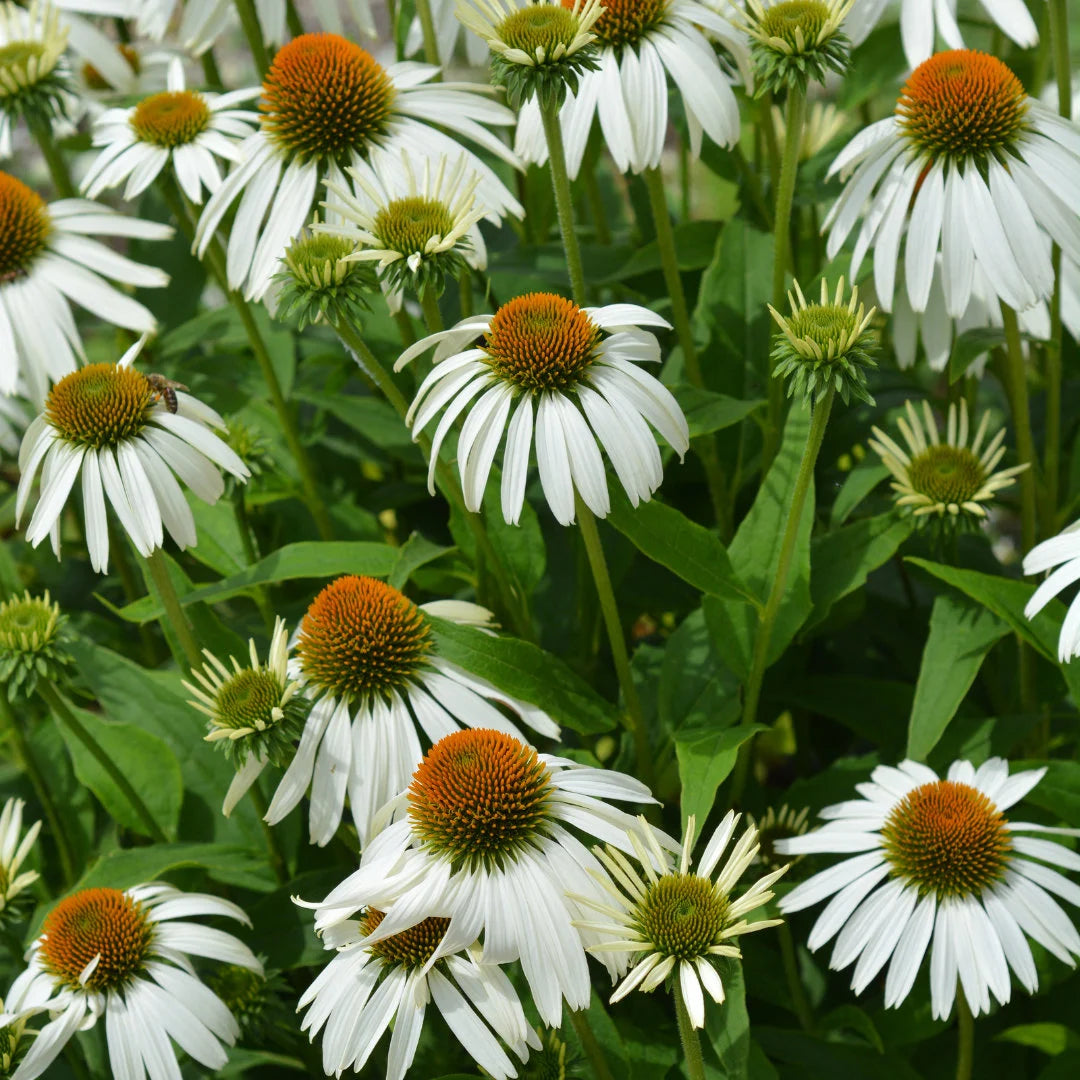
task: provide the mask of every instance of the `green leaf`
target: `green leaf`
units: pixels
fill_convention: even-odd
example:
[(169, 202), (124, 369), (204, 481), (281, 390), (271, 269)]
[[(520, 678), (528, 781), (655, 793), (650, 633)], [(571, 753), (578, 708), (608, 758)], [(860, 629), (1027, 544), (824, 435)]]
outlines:
[(890, 475), (887, 467), (876, 460), (864, 463), (852, 469), (845, 479), (834, 500), (831, 512), (831, 523), (834, 527), (843, 524), (853, 511), (871, 491)]
[(1049, 1022), (1039, 1022), (1014, 1026), (993, 1035), (995, 1041), (1012, 1043), (1033, 1048), (1052, 1056), (1058, 1055), (1069, 1049), (1074, 1050), (1080, 1048), (1080, 1037), (1074, 1031), (1062, 1024)]
[(434, 544), (417, 532), (413, 532), (402, 546), (397, 549), (397, 556), (387, 578), (388, 585), (396, 589), (402, 589), (415, 571), (422, 566), (439, 558), (454, 549)]
[(1007, 624), (995, 614), (965, 597), (952, 593), (942, 593), (935, 598), (908, 727), (907, 757), (922, 762), (941, 738), (974, 681), (989, 649), (1009, 631)]
[(1071, 826), (1080, 828), (1080, 763), (1060, 760), (1045, 762), (1015, 763), (1017, 767), (1025, 764), (1031, 767), (1046, 767), (1046, 773), (1036, 786), (1025, 797), (1025, 801), (1048, 811)]
[(619, 714), (615, 706), (605, 700), (558, 658), (531, 644), (517, 639), (490, 635), (472, 627), (462, 626), (428, 615), (439, 656), (490, 682), (497, 688), (544, 710), (558, 722), (582, 734), (592, 734), (610, 731), (618, 722)]
[(761, 724), (730, 726), (738, 720), (739, 701), (732, 699), (714, 720), (715, 727), (709, 729), (693, 728), (678, 731), (675, 736), (676, 753), (680, 780), (682, 787), (681, 802), (682, 822), (684, 829), (690, 814), (696, 817), (698, 829), (703, 830), (720, 784), (728, 777), (735, 765), (739, 747), (756, 733), (768, 730)]
[(724, 1006), (717, 1008), (706, 1006), (706, 1032), (724, 1071), (725, 1080), (747, 1080), (750, 1049), (750, 1022), (746, 1004), (746, 989), (742, 963), (737, 959), (724, 958), (720, 965), (720, 974), (725, 994)]
[(219, 1080), (233, 1077), (243, 1077), (249, 1069), (255, 1069), (261, 1067), (272, 1067), (294, 1072), (307, 1073), (307, 1066), (300, 1059), (284, 1054), (262, 1050), (254, 1050), (241, 1047), (234, 1047), (229, 1049), (229, 1059), (226, 1065), (212, 1075)]
[(964, 377), (970, 364), (982, 355), (1005, 344), (1004, 330), (999, 327), (976, 327), (964, 331), (955, 338), (948, 362), (948, 375), (950, 385)]
[(297, 399), (325, 410), (379, 448), (413, 458), (419, 463), (422, 459), (419, 448), (414, 444), (409, 430), (396, 410), (385, 401), (371, 396), (355, 396), (344, 394), (326, 394), (305, 390), (296, 394)]
[(881, 1036), (870, 1017), (861, 1008), (848, 1004), (835, 1008), (820, 1020), (821, 1030), (828, 1032), (840, 1032), (848, 1030), (858, 1033), (871, 1046), (880, 1053), (884, 1053), (884, 1045)]
[[(161, 739), (130, 724), (109, 722), (86, 710), (72, 709), (91, 736), (130, 781), (154, 819), (166, 835), (175, 836), (183, 797), (183, 787), (180, 767), (174, 755)], [(144, 836), (148, 835), (147, 826), (120, 789), (98, 761), (66, 727), (60, 726), (77, 778), (91, 790), (111, 816), (121, 825)]]
[(811, 544), (812, 575), (810, 585), (814, 608), (806, 628), (817, 625), (826, 617), (834, 604), (863, 585), (869, 573), (889, 560), (914, 529), (914, 518), (888, 513), (871, 518), (863, 519), (817, 538)]
[[(690, 223), (683, 223), (675, 227), (675, 245), (679, 269), (685, 272), (702, 269), (709, 264), (722, 226), (721, 222), (713, 220), (701, 220)], [(655, 240), (635, 249), (628, 260), (615, 271), (600, 280), (597, 284), (611, 284), (658, 270), (662, 267), (658, 244)]]
[(667, 730), (708, 726), (724, 706), (737, 692), (737, 683), (720, 661), (706, 625), (703, 610), (699, 608), (689, 614), (671, 635), (666, 643), (657, 692), (658, 715)]
[(765, 403), (763, 399), (745, 400), (683, 384), (673, 390), (674, 394), (687, 420), (691, 438), (713, 433), (739, 423)]
[(619, 489), (612, 492), (612, 505), (607, 521), (630, 540), (644, 555), (667, 568), (702, 592), (752, 602), (757, 598), (736, 579), (727, 551), (721, 541), (707, 529), (691, 520), (679, 511), (656, 500), (642, 503), (635, 509)]

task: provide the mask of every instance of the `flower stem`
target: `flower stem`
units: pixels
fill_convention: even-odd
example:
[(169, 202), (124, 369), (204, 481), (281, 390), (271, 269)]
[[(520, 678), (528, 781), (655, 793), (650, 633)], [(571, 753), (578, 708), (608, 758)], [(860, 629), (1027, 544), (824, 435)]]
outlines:
[(615, 1080), (608, 1065), (602, 1049), (593, 1032), (584, 1011), (569, 1011), (572, 1026), (592, 1067), (595, 1080)]
[[(835, 395), (835, 389), (831, 387), (824, 397), (812, 407), (812, 419), (786, 518), (776, 571), (766, 603), (758, 621), (750, 669), (745, 687), (741, 723), (746, 727), (755, 723), (773, 629), (783, 600), (805, 505)], [(738, 806), (745, 787), (749, 767), (752, 741), (747, 740), (740, 748), (733, 779), (731, 802)]]
[(442, 331), (445, 327), (435, 292), (430, 288), (426, 287), (421, 290), (419, 298), (426, 326), (429, 333), (436, 333)]
[(262, 32), (253, 0), (234, 0), (234, 5), (237, 11), (243, 31), (253, 58), (260, 80), (264, 78), (270, 65), (269, 57), (263, 39)]
[(684, 1053), (687, 1077), (691, 1080), (705, 1080), (706, 1075), (700, 1040), (697, 1031), (692, 1025), (684, 999), (679, 979), (677, 975), (674, 980), (674, 992), (678, 1029)]
[(18, 763), (29, 779), (42, 808), (58, 852), (64, 886), (69, 887), (76, 881), (75, 861), (67, 831), (63, 826), (49, 786), (41, 772), (19, 719), (10, 705), (5, 694), (0, 692), (0, 721), (11, 732), (17, 755)]
[[(772, 298), (773, 308), (782, 310), (785, 295), (786, 275), (790, 261), (790, 237), (791, 215), (805, 111), (805, 90), (794, 85), (788, 92), (782, 160), (775, 197)], [(762, 455), (762, 476), (766, 473), (779, 447), (784, 401), (784, 381), (769, 378), (768, 383), (768, 406)], [(771, 374), (771, 361), (766, 357), (766, 372)], [(780, 331), (774, 323), (772, 330), (774, 335)]]
[(59, 722), (69, 730), (95, 759), (123, 795), (147, 829), (147, 834), (156, 842), (168, 842), (166, 836), (130, 782), (113, 760), (97, 742), (51, 684), (44, 681), (39, 681), (37, 691)]
[(208, 48), (200, 58), (206, 88), (212, 90), (219, 91), (224, 89), (223, 81), (212, 50)]
[(1012, 413), (1018, 455), (1021, 461), (1029, 463), (1029, 467), (1020, 476), (1022, 546), (1025, 553), (1031, 550), (1036, 540), (1036, 471), (1037, 461), (1031, 428), (1027, 384), (1027, 375), (1016, 312), (1003, 302), (1001, 308), (1007, 345), (1006, 390)]
[(974, 1020), (962, 988), (957, 986), (957, 1039), (958, 1045), (956, 1075), (956, 1080), (971, 1080), (973, 1072), (974, 1044)]
[(283, 885), (289, 881), (289, 877), (286, 859), (277, 835), (265, 819), (268, 809), (268, 804), (257, 779), (249, 789), (249, 795), (257, 814), (266, 842), (272, 870), (279, 883)]
[(797, 952), (788, 922), (784, 921), (778, 927), (782, 961), (791, 999), (791, 1005), (803, 1030), (809, 1032), (814, 1028), (813, 1013), (799, 973)]
[[(672, 305), (672, 318), (682, 352), (686, 375), (693, 386), (704, 390), (705, 381), (698, 357), (687, 303), (678, 264), (674, 233), (668, 211), (663, 178), (660, 168), (650, 168), (643, 173), (654, 223), (664, 279)], [(693, 444), (704, 468), (711, 503), (717, 521), (723, 523), (728, 507), (726, 484), (714, 436), (710, 435), (695, 439)]]
[(1066, 119), (1070, 119), (1072, 115), (1071, 73), (1069, 43), (1069, 26), (1066, 0), (1049, 0), (1050, 25), (1059, 100), (1058, 106), (1060, 115)]
[(27, 116), (28, 126), (44, 157), (57, 195), (61, 198), (75, 198), (76, 192), (65, 158), (54, 138), (50, 123), (40, 117)]
[(146, 566), (164, 610), (163, 630), (166, 624), (170, 625), (179, 640), (188, 668), (195, 669), (203, 665), (202, 656), (192, 628), (173, 586), (162, 549), (156, 548), (145, 559)]
[(628, 724), (634, 739), (636, 759), (643, 781), (652, 788), (653, 780), (653, 760), (639, 697), (633, 678), (625, 639), (607, 564), (594, 515), (575, 491), (575, 504), (576, 514), (599, 600), (618, 680), (622, 693)]
[(440, 62), (437, 37), (431, 8), (430, 0), (416, 0), (416, 9), (421, 28), (425, 61), (429, 64), (439, 66)]
[(402, 342), (403, 347), (407, 348), (416, 342), (417, 339), (411, 318), (402, 306), (393, 316), (394, 321), (398, 329)]
[(576, 304), (584, 306), (586, 293), (583, 266), (579, 243), (574, 226), (573, 206), (562, 135), (558, 105), (541, 105), (541, 113), (548, 150), (549, 164), (560, 229), (567, 261), (572, 297)]

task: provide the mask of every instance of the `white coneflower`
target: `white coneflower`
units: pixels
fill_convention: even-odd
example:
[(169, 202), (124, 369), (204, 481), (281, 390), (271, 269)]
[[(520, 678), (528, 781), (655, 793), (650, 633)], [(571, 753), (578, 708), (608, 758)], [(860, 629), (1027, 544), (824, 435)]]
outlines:
[(212, 429), (224, 430), (224, 422), (215, 411), (183, 391), (175, 391), (175, 411), (164, 401), (151, 380), (132, 366), (141, 347), (141, 340), (116, 363), (95, 363), (82, 368), (60, 380), (49, 393), (44, 410), (27, 428), (19, 455), (20, 476), (16, 504), (16, 521), (22, 518), (39, 471), (43, 471), (40, 496), (26, 531), (27, 540), (35, 547), (48, 536), (59, 558), (61, 514), (80, 475), (87, 548), (93, 569), (105, 573), (110, 552), (105, 497), (137, 550), (145, 556), (163, 545), (163, 528), (182, 549), (198, 542), (193, 515), (176, 477), (207, 503), (215, 503), (224, 490), (221, 468), (242, 480), (251, 475), (241, 460)]
[[(957, 0), (941, 0), (931, 4), (921, 0), (900, 0), (900, 33), (907, 64), (914, 68), (930, 57), (939, 37), (949, 48), (964, 48), (964, 43), (956, 18)], [(980, 6), (993, 23), (1022, 48), (1030, 48), (1038, 43), (1039, 37), (1035, 23), (1023, 0), (980, 0)], [(860, 0), (849, 15), (846, 27), (854, 45), (862, 44), (890, 4), (888, 0)]]
[(1080, 937), (1053, 895), (1080, 902), (1080, 889), (1048, 864), (1080, 870), (1080, 856), (1064, 846), (1025, 834), (1048, 833), (1077, 836), (1080, 832), (1009, 820), (1003, 815), (1043, 779), (1045, 768), (1010, 775), (1007, 761), (993, 757), (976, 769), (967, 760), (952, 763), (944, 780), (925, 765), (906, 760), (897, 767), (877, 766), (868, 782), (856, 785), (861, 797), (823, 809), (824, 827), (777, 844), (781, 854), (839, 853), (849, 857), (803, 882), (779, 902), (782, 913), (796, 912), (832, 896), (807, 941), (812, 951), (837, 937), (829, 966), (836, 971), (856, 962), (851, 989), (860, 994), (887, 964), (885, 1007), (898, 1007), (908, 996), (930, 948), (930, 986), (934, 1018), (949, 1016), (959, 982), (973, 1015), (989, 1011), (991, 994), (1004, 1005), (1011, 997), (1010, 968), (1029, 993), (1039, 985), (1036, 967), (1025, 934), (1071, 967), (1080, 953)]
[(106, 281), (139, 287), (165, 287), (170, 277), (160, 269), (135, 262), (94, 239), (90, 235), (165, 240), (174, 234), (170, 226), (128, 217), (99, 204), (79, 199), (64, 199), (48, 204), (14, 176), (0, 171), (0, 393), (13, 394), (22, 379), (29, 397), (39, 404), (45, 397), (50, 383), (74, 371), (84, 352), (69, 302), (91, 309), (97, 318), (141, 334), (154, 331), (157, 322), (147, 308)]
[(152, 184), (169, 164), (181, 189), (192, 203), (201, 203), (204, 187), (209, 193), (219, 188), (222, 178), (217, 159), (237, 161), (239, 143), (250, 135), (259, 118), (255, 112), (234, 108), (259, 93), (255, 88), (220, 95), (187, 90), (181, 61), (175, 58), (169, 67), (166, 90), (143, 99), (134, 107), (108, 110), (95, 121), (93, 145), (102, 149), (83, 179), (81, 189), (91, 198), (126, 181), (123, 197), (131, 201)]
[(64, 119), (76, 100), (70, 84), (70, 73), (65, 56), (68, 32), (56, 7), (33, 0), (27, 8), (6, 0), (0, 4), (0, 160), (12, 154), (12, 134), (14, 125), (19, 119), (26, 118), (38, 124), (47, 124)]
[(395, 156), (375, 151), (369, 160), (347, 170), (353, 182), (346, 187), (332, 181), (326, 183), (330, 198), (325, 205), (329, 213), (344, 224), (315, 224), (314, 233), (331, 233), (352, 242), (354, 250), (345, 260), (374, 262), (393, 308), (400, 308), (403, 289), (417, 295), (430, 288), (441, 294), (444, 279), (454, 276), (466, 265), (478, 270), (487, 268), (486, 249), (477, 223), (485, 218), (498, 226), (503, 217), (478, 203), (479, 174), (469, 171), (468, 159), (459, 155), (452, 167), (446, 158)]
[[(577, 177), (594, 119), (598, 117), (605, 144), (620, 171), (640, 172), (659, 166), (667, 133), (669, 110), (667, 81), (669, 77), (679, 91), (688, 122), (691, 153), (699, 155), (703, 133), (719, 146), (730, 146), (739, 138), (740, 116), (732, 85), (739, 81), (749, 85), (752, 81), (745, 39), (724, 17), (696, 0), (614, 0), (603, 5), (603, 12), (590, 31), (596, 36), (598, 70), (582, 72), (576, 93), (569, 94), (559, 113), (569, 177)], [(538, 103), (535, 99), (521, 107), (514, 148), (528, 162), (542, 163), (547, 160), (547, 147)], [(738, 77), (717, 58), (712, 39), (717, 38), (738, 65)]]
[(12, 1076), (12, 1080), (32, 1080), (45, 1074), (76, 1032), (91, 1027), (104, 1016), (111, 1074), (118, 1078), (179, 1075), (176, 1053), (169, 1040), (207, 1069), (223, 1068), (228, 1058), (221, 1044), (234, 1045), (240, 1029), (226, 1006), (195, 974), (189, 957), (203, 957), (261, 972), (262, 966), (245, 944), (231, 934), (187, 920), (196, 916), (222, 916), (251, 925), (245, 913), (234, 904), (210, 895), (182, 892), (167, 884), (149, 883), (122, 891), (112, 888), (84, 888), (56, 904), (45, 919), (41, 935), (30, 948), (28, 968), (15, 980), (8, 1002), (17, 1008), (0, 1016), (1, 1028), (25, 1026), (27, 1017), (46, 1012), (52, 1018), (42, 1026)]
[(875, 292), (883, 309), (892, 309), (898, 267), (903, 265), (909, 302), (915, 313), (926, 309), (939, 252), (946, 312), (959, 319), (968, 307), (978, 265), (993, 297), (1019, 312), (1050, 296), (1053, 287), (1052, 240), (1073, 259), (1080, 257), (1080, 130), (1028, 96), (1012, 71), (997, 58), (968, 49), (939, 53), (920, 65), (908, 79), (893, 116), (876, 122), (854, 137), (829, 169), (846, 177), (845, 189), (827, 215), (828, 257), (834, 258), (861, 216), (852, 262), (853, 279), (867, 251), (873, 250)]
[(0, 911), (6, 910), (24, 890), (38, 880), (40, 875), (35, 871), (20, 871), (35, 842), (41, 827), (41, 821), (34, 822), (21, 837), (25, 803), (22, 799), (9, 798), (4, 804), (0, 817)]
[(965, 513), (980, 519), (986, 517), (987, 507), (1001, 490), (1012, 485), (1017, 475), (1028, 468), (1028, 462), (998, 470), (998, 466), (1006, 451), (1004, 444), (1005, 429), (1001, 428), (984, 446), (990, 420), (989, 411), (984, 413), (969, 447), (969, 421), (966, 400), (949, 404), (944, 442), (929, 402), (923, 399), (922, 420), (910, 400), (905, 403), (906, 416), (899, 419), (898, 424), (906, 446), (902, 447), (878, 427), (872, 427), (874, 437), (869, 443), (893, 476), (892, 485), (898, 507), (912, 507), (914, 516), (930, 515), (958, 517)]
[(225, 796), (222, 811), (227, 817), (256, 780), (268, 762), (284, 768), (291, 759), (302, 732), (310, 704), (299, 694), (300, 684), (288, 676), (288, 642), (284, 621), (279, 617), (275, 622), (267, 663), (260, 662), (254, 639), (249, 641), (249, 665), (243, 666), (231, 656), (232, 671), (208, 650), (202, 650), (207, 661), (206, 667), (190, 672), (198, 685), (187, 682), (181, 684), (196, 698), (188, 703), (210, 718), (210, 730), (204, 739), (221, 746), (238, 771)]
[(723, 864), (719, 864), (742, 816), (730, 811), (714, 831), (693, 872), (690, 863), (697, 819), (689, 815), (678, 864), (673, 864), (643, 820), (629, 835), (638, 866), (612, 847), (594, 849), (611, 876), (600, 880), (607, 894), (601, 903), (580, 896), (578, 901), (602, 917), (577, 925), (600, 935), (600, 942), (589, 947), (594, 954), (628, 953), (635, 959), (629, 972), (611, 996), (612, 1004), (636, 989), (647, 993), (662, 985), (669, 976), (676, 976), (692, 1027), (701, 1028), (705, 1023), (704, 993), (722, 1005), (726, 995), (715, 961), (723, 957), (739, 958), (742, 954), (735, 943), (740, 936), (780, 924), (776, 919), (747, 921), (745, 916), (767, 903), (774, 895), (770, 888), (787, 869), (786, 864), (758, 879), (739, 898), (732, 895), (738, 881), (755, 860), (759, 850), (757, 830), (749, 825)]
[[(1023, 572), (1028, 575), (1050, 573), (1037, 589), (1026, 605), (1024, 613), (1028, 619), (1034, 618), (1054, 597), (1080, 580), (1080, 520), (1070, 525), (1056, 536), (1036, 545), (1023, 559)], [(1061, 662), (1066, 663), (1080, 654), (1080, 595), (1076, 595), (1070, 604), (1059, 635), (1058, 654)]]
[(362, 843), (370, 838), (376, 811), (405, 786), (422, 757), (418, 730), (433, 742), (461, 726), (495, 728), (522, 737), (500, 705), (542, 736), (557, 739), (560, 727), (541, 709), (516, 699), (437, 654), (426, 613), (466, 625), (487, 627), (492, 613), (470, 603), (440, 600), (418, 607), (394, 587), (371, 577), (343, 576), (325, 587), (311, 604), (297, 631), (291, 672), (313, 704), (298, 749), (271, 802), (266, 820), (276, 825), (311, 791), (309, 822), (311, 841), (321, 846), (330, 842), (342, 818), (346, 796)]
[[(478, 729), (453, 732), (436, 743), (416, 769), (410, 786), (383, 809), (398, 817), (364, 847), (359, 868), (316, 907), (316, 929), (332, 940), (338, 926), (369, 907), (387, 914), (362, 943), (371, 946), (405, 931), (432, 915), (449, 920), (441, 942), (428, 958), (427, 966), (474, 945), (482, 934), (483, 962), (500, 965), (519, 959), (539, 1015), (551, 1027), (560, 1023), (564, 998), (571, 1009), (587, 1008), (591, 990), (585, 948), (600, 941), (595, 933), (575, 929), (574, 922), (588, 916), (578, 897), (601, 901), (603, 868), (574, 833), (630, 850), (627, 834), (636, 821), (606, 801), (652, 802), (648, 789), (630, 776), (545, 755), (503, 731)], [(624, 970), (626, 953), (602, 958), (613, 976)]]
[(399, 358), (395, 371), (437, 344), (435, 369), (422, 381), (406, 418), (416, 436), (441, 412), (430, 453), (429, 488), (434, 494), (434, 472), (439, 450), (455, 419), (470, 406), (458, 443), (457, 457), (466, 506), (473, 512), (480, 508), (493, 461), (506, 430), (502, 475), (502, 507), (505, 520), (516, 524), (520, 516), (533, 443), (544, 495), (561, 525), (575, 521), (575, 490), (594, 513), (605, 517), (610, 507), (601, 447), (607, 454), (633, 505), (649, 499), (664, 477), (660, 455), (650, 423), (682, 458), (689, 446), (688, 424), (670, 391), (638, 365), (661, 361), (659, 342), (641, 326), (669, 326), (662, 318), (644, 307), (624, 303), (585, 309), (553, 293), (531, 293), (506, 302), (495, 314), (470, 317), (409, 347)]
[(9, 702), (32, 695), (40, 680), (55, 681), (72, 659), (67, 649), (67, 617), (61, 613), (59, 604), (52, 601), (48, 590), (41, 596), (34, 596), (27, 589), (22, 596), (15, 595), (0, 603), (0, 683)]
[(448, 918), (430, 917), (399, 933), (369, 945), (363, 941), (378, 929), (385, 913), (368, 907), (359, 919), (346, 921), (327, 935), (338, 952), (300, 998), (298, 1009), (309, 1009), (300, 1027), (313, 1039), (322, 1031), (323, 1068), (327, 1075), (339, 1075), (349, 1068), (360, 1072), (392, 1022), (393, 1026), (384, 1080), (402, 1080), (410, 1067), (424, 1026), (428, 1006), (432, 1002), (462, 1046), (492, 1080), (505, 1080), (519, 1075), (501, 1043), (505, 1043), (522, 1062), (529, 1058), (529, 1049), (542, 1046), (527, 1020), (512, 983), (498, 966), (478, 962), (475, 949), (430, 962), (449, 925)]
[(357, 167), (378, 147), (392, 154), (466, 156), (470, 169), (480, 175), (479, 198), (492, 212), (522, 214), (523, 210), (489, 166), (432, 125), (437, 124), (516, 166), (519, 160), (487, 126), (509, 126), (514, 114), (473, 84), (429, 83), (439, 69), (407, 62), (383, 67), (367, 51), (337, 35), (324, 33), (298, 36), (278, 51), (262, 85), (260, 130), (240, 145), (241, 159), (207, 203), (196, 230), (196, 251), (202, 256), (230, 206), (239, 198), (238, 210), (228, 239), (227, 270), (230, 287), (243, 289), (246, 299), (262, 298), (290, 241), (310, 219), (320, 182), (328, 179), (341, 185), (346, 167)]

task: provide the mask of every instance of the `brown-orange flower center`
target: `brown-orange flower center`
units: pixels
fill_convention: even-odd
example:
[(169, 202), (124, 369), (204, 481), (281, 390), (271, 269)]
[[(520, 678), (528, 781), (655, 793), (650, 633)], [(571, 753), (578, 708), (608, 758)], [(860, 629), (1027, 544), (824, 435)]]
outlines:
[[(44, 968), (62, 984), (74, 988), (82, 985), (93, 992), (120, 988), (141, 970), (152, 941), (153, 929), (141, 905), (119, 890), (108, 888), (91, 888), (79, 891), (56, 905), (44, 921), (41, 955)], [(91, 974), (80, 984), (80, 977), (95, 958), (99, 958)]]
[(86, 366), (66, 376), (54, 385), (46, 401), (45, 413), (48, 420), (62, 438), (71, 443), (96, 448), (115, 445), (138, 434), (145, 425), (146, 412), (153, 403), (153, 392), (146, 377), (132, 368), (109, 363), (99, 363)]
[[(409, 969), (424, 967), (444, 937), (450, 922), (449, 918), (429, 917), (409, 929), (371, 945), (369, 950), (380, 958), (385, 965), (402, 965)], [(367, 908), (360, 920), (362, 934), (369, 935), (376, 930), (385, 917), (383, 912), (373, 908)]]
[(129, 122), (133, 131), (141, 141), (165, 148), (171, 148), (189, 143), (205, 130), (210, 120), (210, 111), (203, 97), (196, 92), (184, 90), (158, 93), (141, 101), (132, 114)]
[(319, 689), (347, 699), (366, 699), (404, 689), (423, 665), (430, 645), (430, 631), (419, 609), (399, 591), (376, 579), (349, 575), (337, 579), (321, 591), (310, 606), (302, 622), (296, 648), (305, 679)]
[(51, 230), (50, 218), (45, 202), (26, 185), (6, 172), (0, 172), (0, 286), (25, 274), (34, 260), (44, 248)]
[(1010, 858), (1011, 842), (1007, 822), (988, 797), (970, 785), (946, 779), (922, 785), (907, 794), (891, 812), (882, 831), (884, 852), (894, 874), (914, 884), (921, 894), (933, 894), (940, 898), (975, 895), (1002, 877)]
[(896, 106), (896, 113), (902, 130), (915, 148), (933, 158), (943, 157), (963, 159), (995, 153), (1010, 145), (1023, 128), (1028, 110), (1027, 96), (1020, 81), (1004, 63), (995, 57), (973, 50), (961, 49), (938, 53), (917, 67), (907, 81)]
[[(603, 11), (591, 30), (601, 43), (615, 47), (635, 44), (650, 31), (662, 23), (670, 0), (604, 0)], [(575, 0), (562, 0), (562, 7), (573, 9)]]
[(600, 330), (587, 314), (572, 301), (551, 293), (531, 293), (516, 298), (501, 306), (493, 317), (483, 345), (489, 364), (496, 374), (508, 381), (528, 390), (562, 389), (578, 384), (591, 362), (600, 337)]
[(363, 153), (371, 142), (386, 129), (394, 97), (394, 85), (385, 70), (367, 51), (334, 33), (303, 34), (280, 48), (264, 80), (260, 107), (265, 131), (291, 155), (304, 159), (346, 158), (351, 150)]
[(532, 747), (509, 735), (489, 729), (464, 729), (446, 736), (433, 746), (416, 770), (408, 792), (410, 818), (414, 832), (429, 850), (449, 856), (456, 864), (502, 866), (543, 833), (549, 814), (549, 803), (553, 790), (549, 770)]

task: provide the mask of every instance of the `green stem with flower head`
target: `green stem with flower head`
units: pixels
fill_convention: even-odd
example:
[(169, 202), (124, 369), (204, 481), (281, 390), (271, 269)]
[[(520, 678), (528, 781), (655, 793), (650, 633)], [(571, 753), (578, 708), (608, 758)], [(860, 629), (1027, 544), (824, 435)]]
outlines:
[(438, 333), (445, 329), (445, 326), (439, 306), (438, 297), (433, 289), (428, 286), (423, 286), (419, 294), (419, 300), (426, 327), (429, 333)]
[(974, 1045), (974, 1019), (962, 988), (958, 984), (957, 989), (957, 1039), (958, 1045), (956, 1075), (956, 1080), (971, 1080), (973, 1073)]
[(208, 48), (200, 57), (204, 80), (207, 89), (219, 91), (224, 90), (224, 85), (212, 48)]
[(265, 820), (268, 809), (268, 804), (257, 779), (249, 789), (249, 796), (254, 807), (264, 835), (272, 868), (279, 884), (286, 885), (290, 880), (286, 858), (278, 838), (271, 825)]
[(260, 81), (264, 78), (270, 65), (270, 61), (264, 41), (262, 32), (253, 0), (234, 0), (234, 5), (239, 17), (241, 25), (255, 64)]
[[(693, 387), (706, 389), (694, 339), (692, 326), (678, 263), (674, 232), (668, 210), (663, 178), (660, 168), (649, 168), (642, 174), (648, 193), (656, 234), (662, 270), (672, 307), (672, 319), (682, 352), (686, 374)], [(725, 479), (714, 436), (708, 435), (694, 440), (693, 446), (703, 465), (712, 508), (723, 531), (727, 531), (725, 522), (728, 504)]]
[(28, 126), (45, 159), (52, 182), (57, 194), (61, 198), (74, 198), (77, 193), (63, 154), (53, 137), (51, 125), (48, 120), (34, 115), (27, 116)]
[(686, 1071), (689, 1080), (705, 1080), (706, 1076), (700, 1038), (690, 1019), (683, 995), (679, 978), (677, 973), (674, 979), (674, 994), (677, 1022), (681, 1043), (683, 1048)]
[[(831, 385), (823, 398), (812, 406), (811, 423), (787, 513), (776, 569), (770, 591), (757, 625), (750, 668), (745, 686), (741, 724), (748, 727), (756, 722), (761, 690), (773, 631), (784, 597), (805, 507), (836, 391)], [(740, 748), (732, 782), (731, 803), (739, 805), (746, 783), (751, 757), (752, 740), (747, 740)]]
[(419, 22), (421, 27), (424, 57), (427, 63), (436, 66), (440, 65), (437, 36), (431, 7), (430, 0), (416, 0), (415, 6)]
[(148, 836), (156, 842), (163, 843), (169, 840), (127, 778), (110, 756), (97, 742), (57, 691), (48, 681), (40, 680), (37, 686), (37, 692), (48, 706), (58, 721), (78, 740), (97, 762), (122, 794), (146, 829)]
[(555, 102), (541, 104), (540, 109), (548, 152), (549, 166), (561, 235), (566, 256), (572, 296), (575, 303), (582, 307), (586, 304), (586, 290), (581, 251), (574, 225), (573, 205), (559, 115), (559, 105)]
[(57, 806), (51, 794), (51, 790), (42, 773), (19, 720), (7, 699), (6, 693), (0, 692), (0, 721), (11, 733), (20, 766), (27, 776), (41, 805), (59, 856), (64, 887), (70, 887), (76, 879), (76, 862), (67, 831), (63, 826)]
[[(188, 667), (193, 669), (202, 665), (201, 651), (172, 582), (163, 550), (156, 547), (149, 556), (145, 557), (144, 562), (162, 606), (165, 618), (161, 620), (163, 629), (170, 626), (179, 642)], [(177, 663), (182, 659), (177, 656)]]
[[(786, 109), (784, 142), (779, 179), (777, 184), (774, 220), (772, 302), (774, 309), (781, 310), (785, 296), (786, 276), (790, 260), (790, 239), (791, 215), (806, 106), (805, 89), (797, 84), (789, 88)], [(782, 380), (768, 379), (768, 406), (762, 454), (762, 476), (766, 473), (779, 448), (784, 406), (784, 386)], [(775, 324), (772, 328), (773, 335), (781, 332)]]
[(575, 511), (597, 592), (626, 713), (626, 723), (633, 736), (638, 767), (647, 786), (653, 787), (653, 760), (639, 696), (633, 678), (626, 642), (606, 560), (593, 513), (575, 490)]

